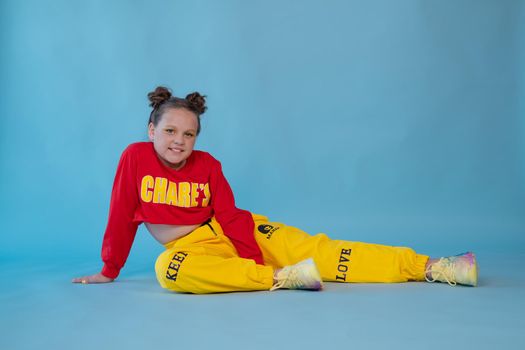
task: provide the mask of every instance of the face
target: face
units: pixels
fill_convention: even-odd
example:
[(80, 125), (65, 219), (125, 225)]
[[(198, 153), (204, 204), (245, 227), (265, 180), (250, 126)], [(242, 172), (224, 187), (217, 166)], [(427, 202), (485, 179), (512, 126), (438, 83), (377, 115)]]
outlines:
[(179, 169), (184, 166), (194, 147), (196, 141), (198, 124), (197, 117), (193, 112), (182, 108), (169, 108), (162, 116), (156, 127), (150, 122), (148, 129), (148, 133), (150, 140), (154, 143), (154, 148), (161, 161), (166, 165), (174, 169)]

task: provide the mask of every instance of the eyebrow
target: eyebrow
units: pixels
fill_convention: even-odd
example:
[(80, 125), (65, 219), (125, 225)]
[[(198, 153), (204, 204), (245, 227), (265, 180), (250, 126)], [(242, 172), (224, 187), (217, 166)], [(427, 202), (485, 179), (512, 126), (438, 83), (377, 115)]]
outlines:
[[(173, 125), (169, 125), (169, 124), (164, 127), (164, 128), (179, 129), (175, 126)], [(191, 131), (196, 132), (196, 130), (194, 129), (187, 129), (189, 130), (185, 130), (185, 132)]]

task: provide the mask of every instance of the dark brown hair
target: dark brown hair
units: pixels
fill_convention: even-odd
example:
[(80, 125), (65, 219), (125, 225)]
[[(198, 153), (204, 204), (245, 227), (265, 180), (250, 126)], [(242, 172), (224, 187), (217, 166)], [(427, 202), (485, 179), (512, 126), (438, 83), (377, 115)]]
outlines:
[(197, 116), (198, 123), (197, 136), (200, 132), (201, 128), (200, 115), (204, 113), (207, 108), (205, 98), (207, 97), (196, 92), (188, 94), (185, 98), (181, 98), (173, 96), (170, 89), (159, 85), (153, 92), (148, 93), (148, 98), (150, 102), (150, 106), (153, 108), (148, 123), (152, 123), (155, 127), (161, 119), (165, 111), (171, 108), (182, 108), (192, 112)]

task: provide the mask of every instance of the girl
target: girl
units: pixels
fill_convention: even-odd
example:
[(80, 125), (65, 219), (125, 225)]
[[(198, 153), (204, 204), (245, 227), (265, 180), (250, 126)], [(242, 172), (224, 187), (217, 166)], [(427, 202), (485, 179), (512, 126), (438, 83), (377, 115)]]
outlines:
[(324, 233), (312, 236), (297, 228), (276, 222), (270, 222), (267, 217), (239, 209), (235, 205), (233, 193), (223, 174), (220, 163), (208, 153), (193, 149), (201, 128), (200, 117), (206, 110), (205, 97), (195, 91), (184, 98), (174, 97), (166, 87), (157, 87), (148, 97), (152, 108), (148, 128), (149, 142), (132, 143), (124, 151), (119, 162), (112, 191), (108, 223), (103, 240), (102, 251), (103, 268), (98, 274), (72, 279), (76, 283), (106, 283), (116, 279), (128, 256), (139, 224), (144, 223), (149, 231), (166, 249), (157, 259), (155, 269), (158, 281), (163, 288), (178, 292), (201, 293), (286, 289), (300, 289), (321, 290), (323, 281), (340, 282), (375, 282), (436, 281), (473, 286), (477, 285), (477, 266), (474, 254), (470, 252), (451, 257), (433, 259), (407, 248), (329, 239)]

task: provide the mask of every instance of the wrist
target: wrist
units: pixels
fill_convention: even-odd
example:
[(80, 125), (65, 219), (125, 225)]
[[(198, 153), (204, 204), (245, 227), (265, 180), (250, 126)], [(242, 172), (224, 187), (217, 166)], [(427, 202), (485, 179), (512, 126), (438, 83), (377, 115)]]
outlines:
[(111, 279), (116, 279), (119, 273), (119, 270), (111, 267), (106, 264), (104, 264), (103, 269), (102, 267), (101, 274), (105, 277)]

